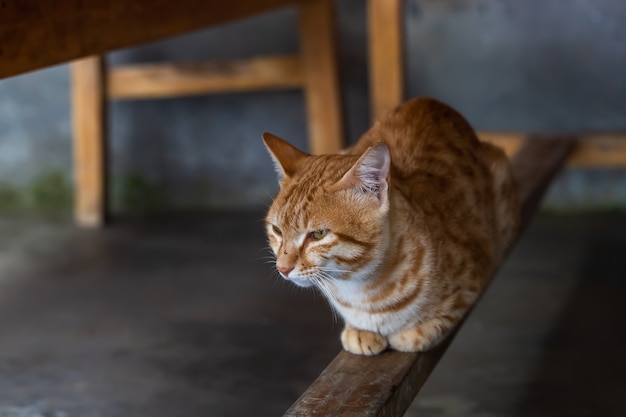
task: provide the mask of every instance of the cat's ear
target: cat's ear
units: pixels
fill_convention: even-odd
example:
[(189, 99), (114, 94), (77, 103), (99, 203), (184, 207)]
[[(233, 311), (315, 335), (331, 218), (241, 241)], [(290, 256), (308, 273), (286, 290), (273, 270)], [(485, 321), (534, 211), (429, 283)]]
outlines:
[(301, 151), (286, 141), (270, 133), (265, 132), (262, 135), (264, 142), (273, 160), (276, 170), (279, 175), (281, 180), (293, 176), (298, 169), (302, 161), (310, 155)]
[(381, 142), (369, 148), (357, 161), (333, 188), (338, 189), (354, 188), (358, 192), (368, 197), (375, 197), (381, 206), (387, 203), (388, 193), (390, 164), (391, 160), (389, 150), (386, 144)]

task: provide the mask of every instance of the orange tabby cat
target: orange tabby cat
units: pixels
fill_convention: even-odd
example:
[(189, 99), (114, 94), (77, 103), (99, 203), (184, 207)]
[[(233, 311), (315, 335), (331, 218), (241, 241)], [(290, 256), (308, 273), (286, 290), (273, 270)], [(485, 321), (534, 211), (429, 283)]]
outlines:
[(437, 344), (463, 317), (508, 247), (518, 226), (518, 202), (507, 159), (501, 149), (479, 142), (470, 125), (453, 109), (433, 99), (423, 98), (409, 101), (386, 114), (345, 154), (312, 156), (302, 152), (276, 136), (267, 133), (263, 136), (281, 178), (281, 188), (269, 211), (266, 220), (269, 242), (276, 256), (276, 267), (283, 277), (300, 286), (317, 286), (346, 321), (341, 338), (344, 349), (355, 354), (374, 355), (389, 347), (401, 351), (423, 351)]

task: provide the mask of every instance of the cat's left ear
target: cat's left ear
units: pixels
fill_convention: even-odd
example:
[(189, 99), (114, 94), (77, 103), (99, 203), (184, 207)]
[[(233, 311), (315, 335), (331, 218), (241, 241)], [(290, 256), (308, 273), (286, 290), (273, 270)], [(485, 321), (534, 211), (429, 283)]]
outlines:
[(288, 178), (293, 176), (300, 166), (301, 162), (310, 155), (301, 151), (286, 141), (270, 133), (264, 132), (262, 135), (264, 142), (273, 160), (277, 172), (281, 180)]
[(357, 161), (352, 167), (332, 188), (339, 189), (353, 188), (358, 192), (368, 197), (375, 197), (381, 206), (386, 205), (388, 201), (389, 175), (391, 159), (388, 146), (381, 142), (374, 146), (369, 148)]

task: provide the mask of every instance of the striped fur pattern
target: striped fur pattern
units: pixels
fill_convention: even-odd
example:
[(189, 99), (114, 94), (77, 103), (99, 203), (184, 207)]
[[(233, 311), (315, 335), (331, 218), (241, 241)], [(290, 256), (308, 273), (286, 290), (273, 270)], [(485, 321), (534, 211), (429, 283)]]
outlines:
[(516, 191), (506, 157), (500, 149), (479, 141), (469, 124), (453, 109), (433, 99), (423, 98), (406, 102), (385, 115), (345, 154), (313, 156), (302, 152), (276, 136), (264, 133), (264, 140), (279, 173), (281, 188), (267, 214), (266, 225), (269, 243), (276, 257), (276, 268), (284, 278), (302, 287), (316, 286), (346, 321), (341, 338), (344, 349), (355, 354), (374, 355), (388, 348), (410, 352), (427, 350), (438, 343), (465, 315), (510, 244), (518, 228), (519, 210)]

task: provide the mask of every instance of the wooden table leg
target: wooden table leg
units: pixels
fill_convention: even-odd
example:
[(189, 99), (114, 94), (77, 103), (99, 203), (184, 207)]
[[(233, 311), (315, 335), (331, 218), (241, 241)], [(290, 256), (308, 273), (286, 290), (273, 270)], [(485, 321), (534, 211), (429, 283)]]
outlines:
[(299, 20), (301, 51), (301, 58), (309, 128), (309, 141), (312, 154), (336, 153), (342, 148), (344, 134), (342, 96), (340, 88), (337, 53), (337, 38), (333, 0), (302, 0), (299, 5)]
[(94, 227), (100, 226), (105, 222), (107, 200), (106, 173), (106, 81), (103, 56), (93, 56), (71, 63), (72, 107), (74, 144), (75, 207), (75, 219), (80, 226)]
[(396, 106), (404, 100), (404, 33), (403, 0), (368, 0), (368, 22), (369, 44), (371, 108), (373, 121), (377, 119), (383, 112)]

